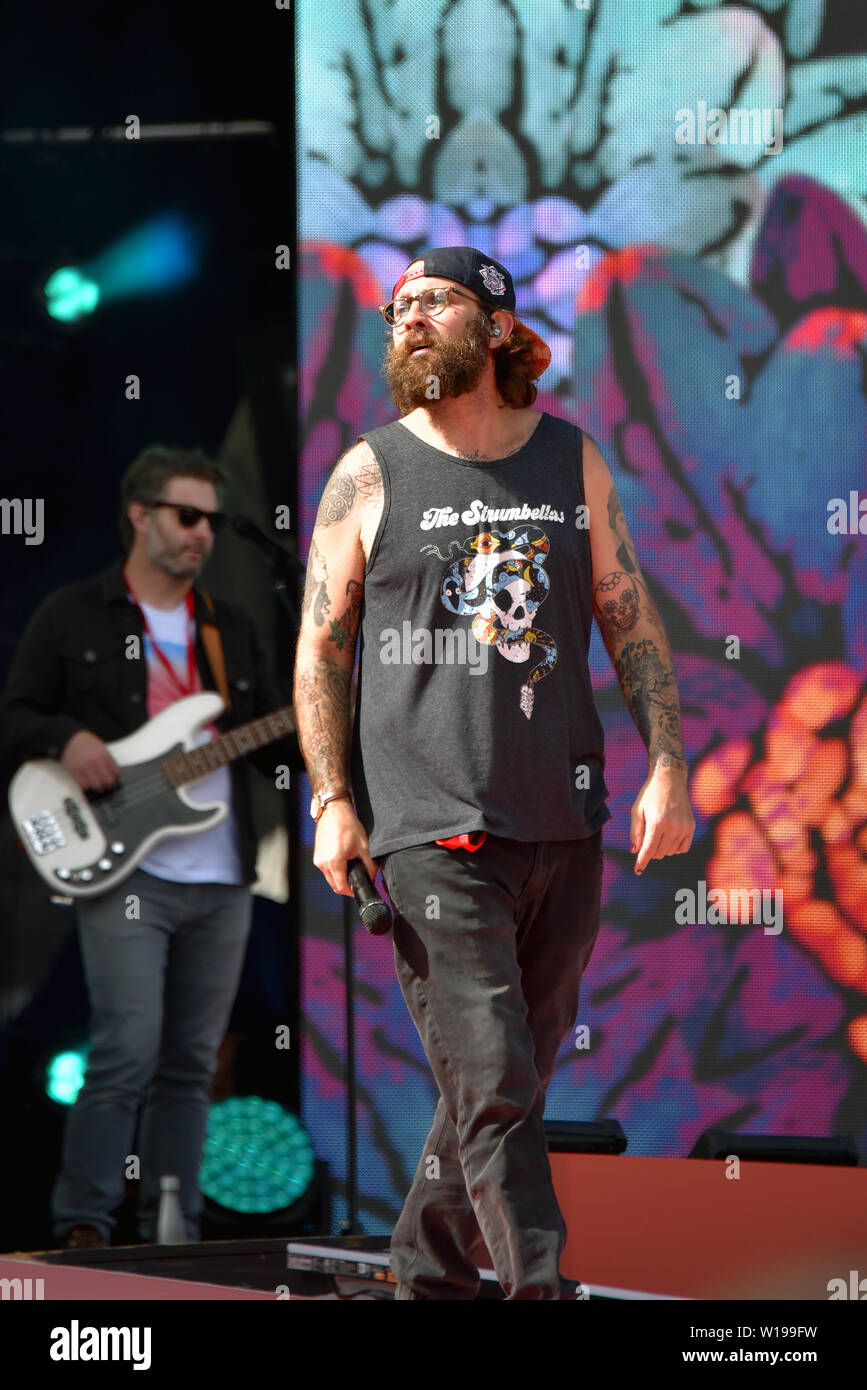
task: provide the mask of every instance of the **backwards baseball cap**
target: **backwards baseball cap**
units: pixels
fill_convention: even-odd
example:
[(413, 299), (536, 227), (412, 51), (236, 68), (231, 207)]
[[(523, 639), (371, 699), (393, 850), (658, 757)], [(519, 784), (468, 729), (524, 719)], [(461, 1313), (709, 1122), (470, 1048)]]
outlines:
[[(514, 314), (516, 302), (513, 280), (508, 270), (501, 263), (473, 248), (467, 247), (445, 247), (425, 251), (408, 266), (393, 288), (392, 298), (397, 297), (403, 286), (412, 279), (423, 277), (438, 277), (452, 280), (470, 289), (491, 309), (501, 309)], [(526, 325), (515, 318), (513, 334), (525, 339), (533, 349), (535, 376), (540, 376), (551, 362), (551, 352), (544, 340)]]

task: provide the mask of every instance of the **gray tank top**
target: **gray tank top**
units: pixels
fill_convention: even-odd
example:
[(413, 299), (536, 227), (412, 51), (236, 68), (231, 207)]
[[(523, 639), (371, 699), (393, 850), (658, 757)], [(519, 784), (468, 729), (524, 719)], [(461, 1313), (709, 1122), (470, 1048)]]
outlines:
[(398, 420), (362, 434), (381, 464), (384, 491), (383, 512), (366, 568), (360, 629), (359, 678), (351, 757), (352, 790), (373, 858), (416, 844), (477, 830), (526, 842), (587, 838), (610, 819), (604, 776), (603, 729), (593, 701), (587, 656), (592, 624), (592, 569), (583, 484), (582, 434), (573, 424), (545, 412), (525, 446), (500, 462), (461, 460), (418, 439)]

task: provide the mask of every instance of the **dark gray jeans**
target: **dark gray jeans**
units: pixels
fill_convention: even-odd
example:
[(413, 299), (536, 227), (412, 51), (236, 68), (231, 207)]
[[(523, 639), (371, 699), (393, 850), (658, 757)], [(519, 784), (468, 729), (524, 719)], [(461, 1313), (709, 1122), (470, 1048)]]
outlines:
[(397, 1280), (396, 1299), (474, 1299), (486, 1248), (507, 1299), (574, 1299), (577, 1285), (558, 1273), (567, 1230), (554, 1193), (543, 1123), (545, 1095), (559, 1050), (575, 1024), (581, 979), (599, 931), (603, 855), (601, 830), (585, 840), (529, 844), (490, 836), (477, 852), (425, 844), (390, 853), (378, 860), (395, 909), (394, 958), (399, 982), (441, 1094), (415, 1176), (391, 1240), (390, 1265)]
[[(180, 1198), (190, 1240), (199, 1239), (202, 1202), (197, 1176), (206, 1135), (214, 1068), (241, 976), (251, 921), (250, 888), (216, 883), (176, 883), (136, 870), (122, 885), (97, 898), (78, 900), (77, 911), (79, 937), (91, 1004), (90, 1052), (84, 1084), (65, 1123), (62, 1166), (51, 1193), (54, 1237), (61, 1240), (74, 1225), (94, 1225), (108, 1242), (116, 1222), (110, 1213), (123, 1199), (126, 1160), (131, 1153), (139, 1107), (144, 1102), (140, 1132), (141, 1184), (138, 1209), (139, 1239), (153, 1240), (161, 1175), (173, 1174), (181, 1178)], [(139, 918), (126, 915), (130, 894), (139, 898)]]

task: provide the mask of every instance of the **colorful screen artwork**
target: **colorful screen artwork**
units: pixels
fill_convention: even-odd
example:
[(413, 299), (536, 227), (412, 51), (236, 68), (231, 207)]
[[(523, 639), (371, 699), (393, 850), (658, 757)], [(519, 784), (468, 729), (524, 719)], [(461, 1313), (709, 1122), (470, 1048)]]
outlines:
[[(822, 2), (746, 4), (558, 5), (534, 0), (343, 4), (333, 10), (300, 0), (298, 11), (300, 526), (305, 555), (321, 491), (335, 462), (361, 432), (398, 417), (380, 371), (388, 333), (377, 310), (406, 266), (425, 247), (472, 245), (506, 263), (516, 282), (519, 314), (553, 349), (535, 406), (579, 425), (602, 450), (675, 657), (697, 830), (689, 853), (653, 862), (639, 879), (629, 849), (629, 811), (647, 772), (646, 755), (595, 627), (590, 666), (605, 737), (609, 809), (601, 932), (583, 981), (575, 1038), (564, 1044), (547, 1097), (547, 1118), (620, 1120), (632, 1154), (685, 1156), (708, 1125), (757, 1134), (851, 1135), (867, 1154), (867, 302), (867, 71), (864, 54), (824, 52)], [(355, 928), (360, 1216), (367, 1232), (390, 1231), (411, 1181), (439, 1095), (395, 978), (390, 941)], [(313, 822), (305, 820), (303, 945), (304, 1122), (336, 1178), (335, 1221), (345, 1209), (345, 1055), (342, 906), (310, 861)], [(727, 909), (742, 891), (751, 912), (729, 921)]]

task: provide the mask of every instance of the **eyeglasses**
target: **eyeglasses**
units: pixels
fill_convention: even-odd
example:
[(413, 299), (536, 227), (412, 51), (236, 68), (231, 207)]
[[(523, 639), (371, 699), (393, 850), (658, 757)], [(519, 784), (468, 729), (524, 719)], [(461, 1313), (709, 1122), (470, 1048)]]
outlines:
[(410, 296), (402, 296), (383, 306), (379, 306), (378, 310), (387, 324), (393, 326), (407, 316), (414, 301), (418, 299), (422, 312), (430, 316), (436, 316), (447, 306), (451, 295), (456, 294), (471, 300), (481, 307), (481, 301), (471, 295), (466, 294), (452, 286), (440, 288), (431, 288), (421, 293)]
[(157, 501), (151, 504), (153, 508), (162, 507), (168, 507), (176, 509), (180, 525), (186, 529), (192, 529), (204, 517), (208, 520), (212, 534), (216, 535), (228, 519), (226, 514), (218, 511), (208, 512), (189, 505), (163, 501)]

